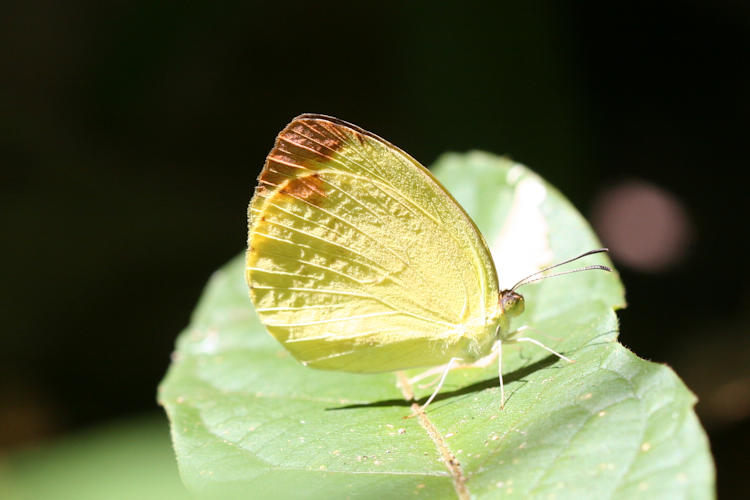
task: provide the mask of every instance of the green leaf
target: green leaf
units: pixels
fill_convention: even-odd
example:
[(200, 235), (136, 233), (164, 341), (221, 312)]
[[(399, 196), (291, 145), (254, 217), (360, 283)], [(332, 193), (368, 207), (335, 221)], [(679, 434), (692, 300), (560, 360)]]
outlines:
[[(586, 272), (525, 286), (526, 311), (513, 326), (532, 325), (529, 335), (576, 360), (572, 365), (531, 344), (506, 344), (503, 361), (507, 403), (501, 411), (496, 366), (458, 370), (450, 374), (443, 389), (423, 418), (413, 418), (408, 384), (398, 385), (398, 374), (362, 375), (317, 371), (301, 366), (266, 332), (254, 313), (243, 277), (243, 258), (236, 258), (213, 276), (186, 331), (181, 334), (172, 366), (160, 388), (159, 399), (169, 415), (180, 471), (188, 488), (199, 495), (299, 497), (404, 498), (506, 497), (575, 498), (711, 498), (714, 490), (714, 470), (706, 438), (693, 411), (695, 398), (668, 367), (639, 359), (616, 341), (618, 324), (614, 309), (624, 306), (623, 289), (616, 273)], [(471, 215), (493, 249), (502, 283), (543, 257), (556, 261), (599, 246), (587, 223), (559, 193), (521, 165), (480, 152), (442, 157), (433, 171)], [(415, 386), (416, 398), (426, 398), (432, 389)], [(597, 256), (586, 262), (609, 262)]]

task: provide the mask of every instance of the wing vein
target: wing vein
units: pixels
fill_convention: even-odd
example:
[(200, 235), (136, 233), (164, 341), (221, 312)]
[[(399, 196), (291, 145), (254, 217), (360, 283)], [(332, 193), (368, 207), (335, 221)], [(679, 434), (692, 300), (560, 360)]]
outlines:
[(339, 317), (321, 320), (305, 322), (280, 324), (268, 323), (268, 326), (279, 327), (294, 327), (327, 324), (369, 318), (395, 315), (403, 313), (400, 311), (385, 311), (351, 316)]
[(427, 322), (442, 325), (453, 329), (457, 326), (452, 323), (425, 317), (411, 312), (400, 309), (377, 297), (369, 294), (363, 294), (340, 290), (320, 289), (300, 287), (280, 287), (264, 285), (253, 285), (253, 289), (274, 290), (284, 290), (300, 292), (329, 294), (338, 295), (350, 296), (373, 300), (392, 310), (411, 317)]
[[(294, 228), (277, 222), (267, 220), (266, 223), (272, 225), (292, 231), (306, 236), (310, 238), (324, 242), (335, 247), (340, 248), (346, 252), (352, 253), (385, 269), (385, 268), (370, 258), (354, 249), (325, 238), (320, 236), (318, 236), (303, 230)], [(318, 251), (313, 246), (313, 250)], [(284, 240), (288, 241), (292, 242), (289, 240)]]
[[(295, 196), (295, 198), (299, 199), (307, 205), (324, 213), (346, 224), (362, 235), (368, 238), (376, 244), (384, 248), (408, 266), (408, 262), (390, 246), (382, 243), (366, 232), (349, 222), (335, 214), (305, 200)], [(332, 232), (345, 239), (349, 238), (348, 237), (334, 230), (329, 227), (301, 215), (289, 211), (276, 204), (269, 200), (268, 203), (278, 209), (296, 218), (316, 225)]]

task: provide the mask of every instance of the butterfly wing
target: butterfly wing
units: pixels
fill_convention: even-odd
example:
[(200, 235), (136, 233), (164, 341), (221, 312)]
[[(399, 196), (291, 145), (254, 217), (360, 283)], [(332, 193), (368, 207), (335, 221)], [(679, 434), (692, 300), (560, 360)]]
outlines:
[(377, 136), (338, 119), (319, 115), (299, 115), (280, 133), (262, 171), (249, 210), (249, 228), (246, 277), (257, 312), (270, 333), (303, 363), (317, 368), (357, 372), (378, 372), (441, 364), (455, 356), (470, 360), (487, 353), (494, 339), (497, 316), (498, 282), (490, 253), (481, 234), (465, 212), (429, 172), (410, 156)]

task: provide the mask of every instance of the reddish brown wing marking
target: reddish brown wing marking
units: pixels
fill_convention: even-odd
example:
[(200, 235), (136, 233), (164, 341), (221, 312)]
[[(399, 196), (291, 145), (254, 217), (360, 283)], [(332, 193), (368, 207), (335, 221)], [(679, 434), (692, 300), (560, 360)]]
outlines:
[(322, 199), (326, 197), (322, 181), (319, 174), (315, 174), (294, 178), (285, 182), (279, 191), (280, 197), (285, 195), (289, 197), (306, 201), (314, 205), (319, 205)]
[(333, 162), (333, 154), (337, 151), (341, 150), (348, 137), (353, 131), (336, 124), (316, 118), (307, 118), (303, 116), (294, 120), (278, 135), (274, 147), (269, 154), (259, 179), (260, 183), (274, 187), (282, 185), (284, 181), (302, 175), (301, 170), (318, 170)]

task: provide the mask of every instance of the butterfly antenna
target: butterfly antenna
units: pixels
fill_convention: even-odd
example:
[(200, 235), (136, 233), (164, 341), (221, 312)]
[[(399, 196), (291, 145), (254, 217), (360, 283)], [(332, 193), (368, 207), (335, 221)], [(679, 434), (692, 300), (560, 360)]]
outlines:
[(608, 252), (608, 248), (600, 248), (585, 252), (579, 255), (543, 269), (528, 276), (518, 281), (510, 290), (513, 291), (523, 285), (539, 281), (543, 279), (579, 272), (589, 270), (603, 270), (608, 272), (612, 272), (609, 267), (602, 265), (592, 265), (574, 269), (549, 275), (539, 276), (550, 270), (577, 260), (589, 255)]

